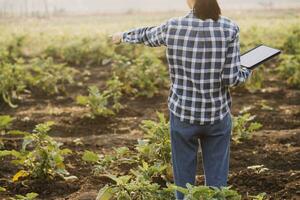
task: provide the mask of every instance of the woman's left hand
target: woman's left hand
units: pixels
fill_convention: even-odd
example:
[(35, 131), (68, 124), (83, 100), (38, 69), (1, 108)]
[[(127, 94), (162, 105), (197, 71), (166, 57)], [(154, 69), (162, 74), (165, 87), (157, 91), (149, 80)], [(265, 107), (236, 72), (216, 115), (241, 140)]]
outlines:
[(123, 33), (121, 32), (117, 33), (116, 33), (111, 36), (112, 42), (114, 44), (120, 44), (122, 41)]

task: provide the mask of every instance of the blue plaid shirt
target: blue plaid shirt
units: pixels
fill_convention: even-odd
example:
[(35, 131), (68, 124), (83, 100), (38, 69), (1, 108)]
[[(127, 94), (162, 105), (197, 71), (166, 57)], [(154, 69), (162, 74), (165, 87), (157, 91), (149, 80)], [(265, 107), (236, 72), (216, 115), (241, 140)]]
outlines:
[(150, 47), (167, 46), (167, 56), (171, 81), (170, 93), (168, 103), (170, 111), (182, 121), (192, 124), (213, 124), (222, 119), (230, 112), (231, 104), (231, 98), (229, 88), (244, 82), (251, 75), (251, 71), (245, 68), (241, 67), (240, 58), (239, 27), (231, 20), (222, 16), (217, 22), (210, 19), (203, 21), (194, 16), (193, 11), (191, 11), (185, 16), (171, 19), (160, 25), (155, 27), (147, 27), (134, 29), (123, 33), (123, 42), (132, 43), (142, 43)]

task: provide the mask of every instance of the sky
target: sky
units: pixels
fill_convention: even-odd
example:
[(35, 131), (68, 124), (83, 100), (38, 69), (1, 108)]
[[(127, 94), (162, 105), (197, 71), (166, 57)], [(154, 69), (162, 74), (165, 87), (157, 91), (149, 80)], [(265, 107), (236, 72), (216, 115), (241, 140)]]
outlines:
[[(132, 10), (137, 11), (146, 11), (151, 12), (155, 11), (186, 10), (186, 0), (0, 0), (0, 11), (5, 10), (10, 11), (21, 12), (25, 10), (27, 1), (27, 7), (29, 11), (41, 11), (41, 12), (45, 10), (45, 2), (47, 2), (49, 10), (60, 9), (67, 11), (67, 12), (94, 13), (125, 12)], [(300, 0), (232, 0), (219, 0), (219, 1), (223, 9), (241, 9), (258, 8), (269, 7), (270, 5), (275, 8), (293, 8), (297, 7), (300, 8)]]

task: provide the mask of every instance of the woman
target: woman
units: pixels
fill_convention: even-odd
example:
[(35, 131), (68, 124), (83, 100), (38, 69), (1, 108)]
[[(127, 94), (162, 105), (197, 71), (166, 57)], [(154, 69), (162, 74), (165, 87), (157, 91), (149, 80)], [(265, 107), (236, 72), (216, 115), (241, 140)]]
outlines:
[[(210, 186), (221, 187), (227, 185), (228, 172), (229, 168), (230, 140), (232, 125), (230, 110), (231, 106), (231, 99), (229, 88), (245, 82), (252, 72), (240, 66), (239, 27), (231, 20), (222, 16), (217, 0), (186, 0), (191, 10), (186, 16), (170, 19), (159, 26), (134, 29), (127, 32), (113, 34), (112, 39), (115, 44), (122, 42), (131, 43), (142, 43), (151, 47), (166, 46), (171, 83), (170, 95), (168, 101), (170, 113), (172, 156), (174, 179), (176, 185), (185, 187), (187, 183), (194, 184), (197, 165), (197, 151), (199, 146), (198, 139), (200, 139), (205, 177), (205, 185)], [(176, 191), (176, 198), (181, 199), (185, 198), (182, 193)]]

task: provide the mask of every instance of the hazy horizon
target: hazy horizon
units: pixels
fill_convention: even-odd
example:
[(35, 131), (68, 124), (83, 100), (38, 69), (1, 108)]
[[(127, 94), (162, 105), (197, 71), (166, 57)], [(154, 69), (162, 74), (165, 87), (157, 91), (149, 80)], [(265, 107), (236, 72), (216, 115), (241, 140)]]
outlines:
[[(47, 9), (50, 13), (55, 10), (58, 11), (73, 13), (107, 13), (116, 12), (116, 13), (132, 11), (145, 11), (149, 12), (160, 11), (158, 12), (174, 10), (180, 11), (187, 10), (187, 8), (185, 0), (0, 0), (0, 12), (6, 12), (10, 13), (12, 12), (17, 13), (30, 12), (43, 12)], [(256, 8), (264, 9), (262, 8), (275, 9), (296, 8), (300, 8), (300, 0), (254, 0), (250, 1), (238, 0), (219, 0), (220, 3), (223, 9), (252, 9)]]

